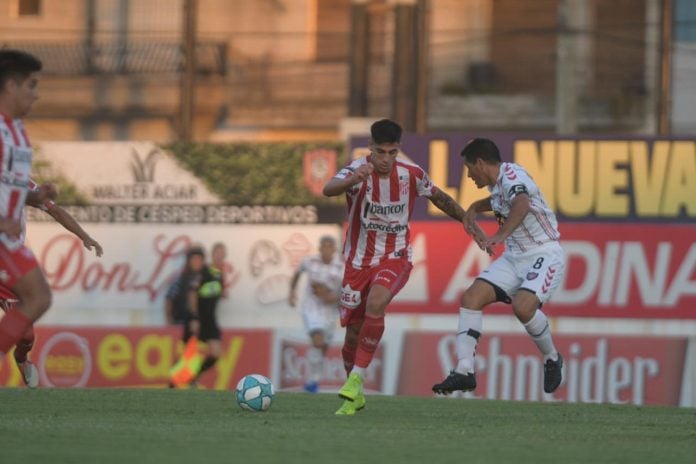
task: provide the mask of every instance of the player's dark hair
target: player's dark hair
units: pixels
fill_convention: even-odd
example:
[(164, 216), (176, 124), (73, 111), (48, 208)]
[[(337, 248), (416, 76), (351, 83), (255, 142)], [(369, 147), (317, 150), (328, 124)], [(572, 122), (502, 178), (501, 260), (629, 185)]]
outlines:
[(198, 255), (204, 257), (205, 257), (205, 250), (200, 246), (195, 245), (188, 248), (186, 252), (187, 258), (192, 256), (194, 255)]
[(461, 156), (466, 160), (464, 161), (471, 164), (475, 163), (477, 159), (481, 159), (488, 164), (494, 164), (502, 162), (498, 148), (493, 141), (485, 138), (475, 138), (467, 143), (461, 152)]
[(388, 119), (383, 119), (373, 123), (370, 130), (373, 143), (377, 144), (392, 143), (400, 143), (402, 133), (402, 129), (400, 125), (393, 121)]
[(41, 61), (34, 56), (24, 51), (13, 49), (0, 49), (0, 88), (3, 88), (8, 79), (14, 79), (21, 82), (28, 78), (31, 73), (37, 72), (41, 71), (43, 66)]

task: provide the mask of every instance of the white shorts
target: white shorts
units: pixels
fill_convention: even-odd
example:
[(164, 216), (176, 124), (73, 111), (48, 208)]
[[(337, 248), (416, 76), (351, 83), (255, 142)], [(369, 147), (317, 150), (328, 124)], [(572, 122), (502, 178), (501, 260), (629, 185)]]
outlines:
[(479, 274), (478, 278), (490, 283), (504, 291), (506, 295), (502, 295), (496, 290), (499, 301), (508, 302), (521, 288), (535, 294), (542, 304), (548, 300), (563, 279), (565, 271), (565, 253), (562, 247), (556, 241), (542, 245), (533, 250), (518, 254), (514, 254), (506, 250), (501, 257), (497, 259)]
[(337, 325), (339, 313), (338, 306), (331, 306), (320, 304), (308, 299), (302, 303), (301, 309), (305, 328), (308, 334), (319, 331), (323, 332), (326, 339), (330, 340)]

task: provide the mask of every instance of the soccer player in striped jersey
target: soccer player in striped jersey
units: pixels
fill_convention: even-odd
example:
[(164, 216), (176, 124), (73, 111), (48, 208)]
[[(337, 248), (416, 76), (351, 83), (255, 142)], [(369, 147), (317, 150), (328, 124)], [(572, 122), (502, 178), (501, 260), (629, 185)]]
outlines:
[(29, 113), (38, 96), (38, 82), (42, 64), (36, 57), (19, 50), (5, 49), (0, 51), (0, 283), (11, 290), (18, 298), (17, 306), (6, 313), (0, 322), (0, 357), (8, 352), (23, 336), (35, 321), (49, 308), (51, 301), (51, 291), (34, 255), (24, 244), (21, 234), (21, 220), (26, 203), (39, 204), (49, 200), (45, 195), (48, 191), (42, 188), (37, 192), (29, 190), (32, 161), (32, 148), (21, 119)]
[(487, 305), (499, 301), (511, 304), (514, 313), (543, 355), (544, 367), (544, 392), (553, 393), (562, 381), (563, 359), (554, 346), (547, 318), (541, 310), (542, 304), (548, 300), (563, 278), (565, 267), (565, 253), (560, 245), (556, 217), (545, 201), (538, 187), (523, 167), (514, 163), (502, 162), (497, 146), (491, 140), (479, 138), (469, 142), (461, 152), (470, 177), (478, 188), (488, 187), (491, 196), (472, 203), (465, 216), (465, 225), (470, 231), (477, 227), (475, 220), (478, 213), (493, 210), (500, 226), (497, 232), (482, 243), (485, 248), (505, 243), (505, 252), (482, 272), (462, 296), (457, 335), (458, 364), (443, 381), (432, 386), (433, 392), (446, 394), (456, 391), (470, 391), (476, 388), (475, 369), (475, 352), (482, 330), (482, 311)]
[[(338, 394), (345, 401), (336, 414), (352, 415), (366, 405), (362, 387), (365, 373), (379, 345), (384, 329), (384, 318), (387, 305), (406, 283), (412, 268), (409, 223), (415, 200), (420, 196), (426, 197), (438, 208), (457, 221), (463, 221), (465, 212), (452, 198), (434, 185), (424, 170), (415, 164), (398, 157), (402, 130), (396, 122), (384, 118), (371, 126), (370, 155), (355, 160), (339, 171), (324, 187), (323, 193), (328, 196), (346, 195), (348, 210), (348, 223), (344, 245), (345, 269), (342, 285), (340, 308), (341, 325), (347, 328), (342, 354), (348, 378)], [(478, 229), (471, 233), (480, 245), (486, 237)]]
[[(27, 203), (27, 205), (40, 209), (48, 214), (66, 229), (78, 237), (89, 251), (94, 249), (97, 256), (101, 257), (103, 253), (102, 246), (86, 232), (69, 212), (59, 206), (52, 200), (48, 199), (42, 203)], [(39, 382), (38, 370), (27, 356), (33, 347), (35, 341), (34, 328), (30, 326), (16, 345), (13, 356), (21, 374), (25, 385), (32, 388), (37, 387)], [(0, 308), (4, 311), (11, 311), (18, 301), (10, 289), (0, 283)], [(38, 197), (55, 197), (55, 187), (51, 184), (39, 185), (30, 178), (29, 185), (30, 191), (36, 192)], [(20, 221), (21, 226), (20, 239), (23, 243), (26, 236), (26, 214), (22, 214)]]

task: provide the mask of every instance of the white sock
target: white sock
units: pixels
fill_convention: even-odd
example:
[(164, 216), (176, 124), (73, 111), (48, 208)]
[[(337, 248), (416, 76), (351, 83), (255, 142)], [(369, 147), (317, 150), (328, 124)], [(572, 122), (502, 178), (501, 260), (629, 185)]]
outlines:
[(558, 353), (553, 343), (547, 317), (545, 315), (541, 310), (537, 310), (531, 320), (524, 324), (524, 326), (527, 332), (532, 338), (543, 355), (544, 362), (549, 359), (556, 361), (558, 358)]
[(362, 379), (366, 378), (365, 377), (365, 368), (354, 366), (351, 372), (351, 373), (355, 373), (359, 374)]
[(481, 334), (482, 326), (482, 312), (478, 310), (473, 310), (465, 308), (460, 308), (458, 327), (456, 339), (458, 362), (455, 372), (465, 374), (474, 372), (474, 362), (476, 347)]
[(324, 359), (323, 352), (321, 348), (312, 347), (307, 351), (308, 367), (308, 373), (307, 380), (310, 382), (318, 382), (321, 378), (322, 371)]

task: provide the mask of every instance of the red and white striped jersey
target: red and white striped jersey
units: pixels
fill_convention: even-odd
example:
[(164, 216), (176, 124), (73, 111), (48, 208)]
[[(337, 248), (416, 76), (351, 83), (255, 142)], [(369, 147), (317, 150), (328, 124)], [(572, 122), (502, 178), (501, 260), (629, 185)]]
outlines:
[[(406, 258), (411, 262), (411, 255), (409, 223), (416, 197), (421, 196), (430, 197), (437, 189), (423, 169), (411, 162), (397, 158), (390, 177), (380, 177), (374, 171), (368, 179), (351, 187), (346, 192), (348, 211), (348, 224), (343, 252), (347, 263), (357, 269), (365, 268), (377, 265), (382, 259), (399, 258)], [(338, 172), (334, 178), (344, 179), (350, 177), (357, 168), (370, 162), (370, 155), (355, 160)]]
[(518, 194), (524, 193), (528, 195), (531, 207), (531, 211), (526, 215), (523, 221), (509, 236), (506, 240), (506, 248), (513, 252), (524, 252), (549, 242), (558, 241), (560, 237), (554, 212), (549, 208), (537, 185), (523, 167), (514, 163), (502, 163), (496, 184), (488, 188), (491, 194), (491, 203), (492, 209), (500, 222), (504, 221), (509, 215), (512, 201)]
[[(21, 233), (19, 239), (21, 243), (24, 243), (26, 238), (26, 210), (25, 208), (21, 218)], [(55, 206), (55, 202), (51, 200), (47, 200), (37, 208), (44, 211), (48, 211)], [(34, 180), (30, 178), (28, 186), (28, 191), (34, 191), (34, 192), (39, 190), (39, 186)]]
[[(22, 221), (26, 197), (29, 187), (32, 162), (32, 148), (21, 119), (12, 119), (0, 113), (0, 216), (6, 218)], [(24, 235), (12, 237), (0, 232), (0, 241), (10, 250), (18, 249), (23, 243)]]

